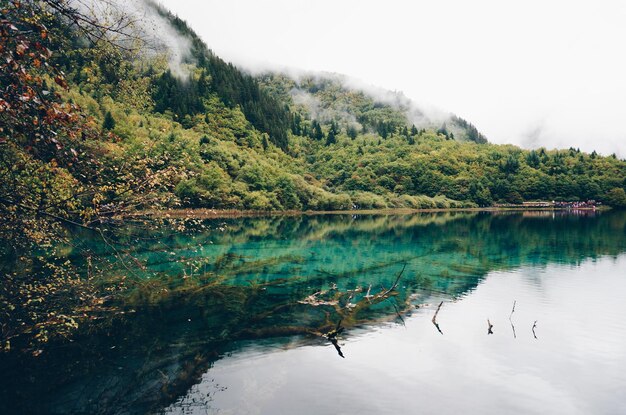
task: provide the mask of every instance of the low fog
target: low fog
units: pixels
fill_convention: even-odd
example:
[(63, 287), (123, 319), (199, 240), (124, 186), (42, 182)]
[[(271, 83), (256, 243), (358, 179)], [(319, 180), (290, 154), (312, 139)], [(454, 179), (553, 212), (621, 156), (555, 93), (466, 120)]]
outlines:
[(151, 0), (68, 0), (68, 5), (79, 10), (88, 17), (96, 19), (104, 27), (123, 28), (119, 31), (124, 35), (113, 32), (108, 35), (114, 43), (133, 48), (133, 41), (141, 38), (142, 52), (148, 55), (155, 53), (166, 53), (168, 60), (168, 65), (173, 74), (184, 80), (189, 74), (184, 62), (190, 59), (191, 55), (190, 51), (191, 43), (189, 39), (180, 35), (177, 31), (164, 17), (159, 14), (157, 9), (158, 3)]
[(346, 74), (364, 83), (391, 90), (402, 91), (422, 108), (454, 113), (474, 124), (493, 142), (518, 144), (524, 147), (578, 147), (582, 150), (626, 156), (626, 126), (622, 120), (626, 104), (626, 59), (622, 52), (626, 31), (626, 4), (618, 0), (593, 2), (559, 0), (551, 2), (535, 0), (513, 3), (494, 0), (425, 2), (354, 0), (309, 2), (304, 0), (233, 1), (197, 0), (160, 0), (162, 4), (187, 21), (216, 53), (225, 59), (252, 71), (289, 67)]

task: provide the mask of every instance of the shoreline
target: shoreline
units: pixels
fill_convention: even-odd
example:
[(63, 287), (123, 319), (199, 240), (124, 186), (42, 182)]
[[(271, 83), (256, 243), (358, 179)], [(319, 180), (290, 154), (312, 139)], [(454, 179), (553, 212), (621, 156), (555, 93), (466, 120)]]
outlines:
[(561, 208), (549, 207), (543, 208), (537, 207), (533, 208), (521, 207), (493, 207), (471, 208), (440, 208), (418, 209), (407, 208), (377, 209), (316, 211), (310, 210), (263, 211), (253, 210), (221, 209), (208, 209), (204, 208), (184, 209), (152, 210), (147, 210), (121, 215), (119, 219), (138, 218), (168, 218), (177, 219), (190, 218), (203, 219), (259, 217), (276, 216), (306, 216), (329, 215), (402, 215), (425, 213), (469, 212), (565, 212), (569, 211), (574, 212), (600, 212), (610, 210), (606, 207), (592, 208)]

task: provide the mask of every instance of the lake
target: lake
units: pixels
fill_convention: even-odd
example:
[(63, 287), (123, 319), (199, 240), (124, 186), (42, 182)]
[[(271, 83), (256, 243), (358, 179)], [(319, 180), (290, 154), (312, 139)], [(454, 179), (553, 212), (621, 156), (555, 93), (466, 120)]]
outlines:
[(450, 212), (403, 215), (385, 214), (280, 216), (196, 221), (185, 230), (161, 229), (155, 232), (132, 227), (106, 243), (85, 233), (76, 233), (77, 247), (65, 249), (66, 257), (79, 263), (85, 250), (91, 253), (95, 268), (112, 277), (125, 276), (131, 282), (116, 317), (80, 331), (72, 342), (56, 346), (37, 358), (4, 359), (0, 384), (0, 412), (44, 414), (375, 414), (387, 413), (432, 414), (466, 413), (475, 414), (626, 414), (626, 330), (626, 212), (535, 212)]

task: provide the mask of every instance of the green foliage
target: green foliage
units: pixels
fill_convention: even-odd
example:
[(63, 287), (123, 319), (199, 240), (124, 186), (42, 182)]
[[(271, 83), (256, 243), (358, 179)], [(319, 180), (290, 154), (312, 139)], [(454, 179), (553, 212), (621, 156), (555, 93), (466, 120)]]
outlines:
[(312, 126), (311, 130), (311, 134), (310, 137), (316, 140), (320, 141), (324, 138), (324, 134), (322, 130), (321, 126), (317, 120), (313, 120), (311, 126)]
[(337, 142), (336, 135), (335, 131), (332, 129), (328, 132), (327, 136), (325, 145), (326, 143), (327, 147), (329, 145), (334, 144)]
[(451, 118), (452, 123), (461, 129), (461, 133), (467, 141), (469, 141), (482, 144), (487, 143), (487, 138), (479, 132), (475, 126), (463, 119), (454, 115)]
[[(182, 120), (187, 115), (194, 115), (203, 112), (205, 108), (200, 95), (200, 82), (193, 77), (182, 79), (176, 77), (168, 70), (159, 77), (155, 79), (153, 93), (152, 97), (155, 103), (155, 111), (163, 113), (169, 110)], [(205, 76), (204, 71), (202, 76)]]
[(358, 134), (356, 129), (353, 125), (349, 125), (347, 129), (347, 134), (350, 138), (354, 140), (357, 136)]
[(612, 188), (607, 194), (605, 198), (607, 204), (613, 207), (620, 208), (626, 208), (626, 193), (623, 188)]
[(104, 118), (103, 123), (102, 125), (103, 129), (111, 131), (115, 128), (116, 123), (110, 111), (107, 111)]
[[(257, 129), (268, 134), (271, 142), (285, 151), (289, 145), (287, 133), (291, 124), (290, 114), (286, 108), (259, 85), (257, 79), (241, 71), (230, 63), (225, 62), (213, 53), (199, 37), (187, 25), (184, 21), (158, 6), (152, 4), (162, 16), (168, 20), (180, 34), (190, 39), (192, 44), (191, 59), (202, 70), (202, 74), (196, 82), (192, 77), (189, 84), (178, 85), (172, 89), (184, 91), (181, 98), (186, 105), (174, 108), (174, 112), (180, 115), (188, 114), (193, 115), (194, 111), (202, 111), (200, 99), (209, 92), (215, 93), (229, 108), (240, 107), (249, 122)], [(172, 98), (167, 88), (171, 88), (174, 84), (171, 79), (166, 79), (163, 87), (157, 82), (158, 93)], [(159, 94), (154, 100), (162, 103), (169, 108), (170, 103), (167, 99), (159, 100)]]

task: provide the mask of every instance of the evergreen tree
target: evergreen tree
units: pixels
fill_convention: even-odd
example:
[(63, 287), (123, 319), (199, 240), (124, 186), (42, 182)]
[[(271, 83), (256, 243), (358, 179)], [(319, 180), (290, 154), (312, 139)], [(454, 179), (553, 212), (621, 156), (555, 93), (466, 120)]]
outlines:
[(541, 161), (536, 151), (535, 150), (531, 150), (528, 154), (526, 158), (526, 161), (529, 166), (534, 168), (538, 168), (539, 166)]
[(293, 117), (292, 122), (291, 129), (293, 134), (298, 136), (302, 135), (301, 118), (300, 114), (299, 113), (295, 113)]
[(380, 136), (384, 139), (386, 139), (388, 137), (389, 133), (389, 125), (383, 121), (380, 121), (377, 126), (377, 131)]
[(329, 145), (337, 143), (336, 138), (335, 130), (332, 128), (331, 128), (328, 133), (326, 141), (326, 145), (328, 146)]
[(353, 141), (357, 136), (357, 131), (355, 127), (351, 125), (347, 129), (347, 134)]
[(449, 139), (449, 133), (447, 129), (446, 122), (444, 122), (441, 127), (437, 130), (437, 134), (439, 134), (444, 135), (446, 139)]
[(317, 120), (313, 120), (312, 125), (312, 132), (311, 130), (312, 135), (311, 138), (312, 138), (319, 141), (323, 139), (324, 139), (324, 134), (321, 128), (321, 126)]
[(111, 131), (115, 128), (116, 123), (110, 111), (107, 111), (104, 118), (103, 125), (102, 124), (103, 129)]

